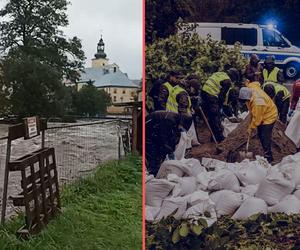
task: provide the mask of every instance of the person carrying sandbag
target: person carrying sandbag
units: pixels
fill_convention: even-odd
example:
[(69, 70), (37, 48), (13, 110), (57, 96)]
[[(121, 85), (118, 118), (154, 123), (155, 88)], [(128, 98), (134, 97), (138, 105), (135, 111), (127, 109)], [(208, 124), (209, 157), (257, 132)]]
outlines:
[(253, 82), (255, 83), (248, 84), (248, 87), (241, 87), (239, 94), (239, 99), (241, 103), (246, 103), (248, 109), (251, 115), (251, 121), (247, 131), (250, 138), (254, 129), (257, 129), (259, 139), (263, 148), (264, 153), (264, 157), (271, 163), (273, 161), (273, 157), (271, 147), (271, 143), (272, 131), (275, 123), (277, 119), (278, 115), (277, 107), (269, 96), (259, 87), (261, 85), (257, 82)]

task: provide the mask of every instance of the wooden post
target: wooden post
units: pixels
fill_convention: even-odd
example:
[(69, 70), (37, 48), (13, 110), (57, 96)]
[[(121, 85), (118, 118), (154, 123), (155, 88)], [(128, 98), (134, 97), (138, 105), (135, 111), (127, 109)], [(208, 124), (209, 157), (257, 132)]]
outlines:
[(133, 105), (132, 116), (132, 151), (133, 153), (137, 151), (137, 128), (138, 126), (137, 127), (138, 120), (137, 122), (138, 116), (138, 105), (133, 104), (135, 105)]
[(118, 160), (121, 160), (121, 123), (119, 119), (118, 122)]
[(3, 225), (5, 221), (6, 212), (7, 200), (8, 183), (9, 173), (8, 165), (9, 165), (11, 150), (11, 141), (10, 137), (8, 137), (7, 144), (7, 149), (5, 165), (4, 182), (3, 194), (2, 199), (2, 203), (1, 220), (1, 224)]

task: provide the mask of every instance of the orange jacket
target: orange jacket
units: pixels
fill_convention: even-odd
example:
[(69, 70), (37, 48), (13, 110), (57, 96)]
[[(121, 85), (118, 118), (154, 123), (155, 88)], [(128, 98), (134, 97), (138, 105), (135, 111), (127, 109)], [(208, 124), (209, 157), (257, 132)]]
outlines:
[(249, 111), (251, 114), (251, 121), (249, 127), (249, 128), (254, 129), (261, 125), (271, 124), (275, 122), (277, 120), (278, 114), (277, 108), (276, 106), (270, 97), (261, 89), (260, 84), (259, 82), (254, 82), (247, 84), (248, 85), (246, 86), (254, 90), (251, 98), (249, 102), (247, 102), (247, 106)]

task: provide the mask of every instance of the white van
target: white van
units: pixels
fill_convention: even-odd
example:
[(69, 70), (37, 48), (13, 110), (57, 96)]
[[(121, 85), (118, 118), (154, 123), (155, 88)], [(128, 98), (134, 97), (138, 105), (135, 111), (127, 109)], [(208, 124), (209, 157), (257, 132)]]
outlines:
[(242, 45), (242, 52), (246, 57), (250, 57), (251, 54), (256, 53), (262, 61), (269, 55), (274, 55), (277, 65), (282, 68), (287, 78), (292, 79), (299, 77), (300, 67), (300, 48), (296, 47), (277, 30), (272, 26), (266, 25), (248, 24), (226, 23), (196, 23), (197, 25), (195, 31), (202, 37), (206, 38), (208, 34), (213, 39), (219, 41), (224, 40), (229, 47), (232, 47), (236, 42), (240, 42)]

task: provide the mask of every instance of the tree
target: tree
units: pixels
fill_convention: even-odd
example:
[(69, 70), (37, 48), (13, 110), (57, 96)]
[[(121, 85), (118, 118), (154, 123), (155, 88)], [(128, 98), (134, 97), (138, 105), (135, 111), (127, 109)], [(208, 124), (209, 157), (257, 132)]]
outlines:
[(95, 86), (91, 84), (88, 84), (83, 86), (75, 96), (75, 100), (74, 101), (77, 113), (77, 114), (82, 115), (91, 116), (95, 116), (101, 114), (106, 114), (107, 110), (107, 107), (111, 105), (111, 99), (110, 95), (105, 92), (104, 90), (100, 90), (95, 87)]
[(0, 47), (4, 56), (0, 65), (2, 89), (10, 90), (8, 97), (11, 112), (20, 116), (37, 115), (47, 116), (62, 115), (65, 111), (65, 96), (66, 90), (62, 83), (65, 78), (74, 82), (78, 79), (82, 70), (85, 57), (82, 48), (81, 41), (76, 37), (69, 39), (66, 38), (60, 28), (68, 25), (68, 21), (66, 13), (68, 2), (65, 0), (10, 0), (8, 4), (0, 11), (0, 17), (6, 17), (7, 21), (2, 21), (0, 31)]

